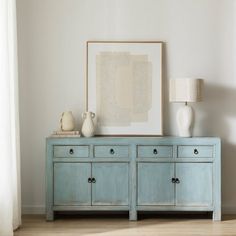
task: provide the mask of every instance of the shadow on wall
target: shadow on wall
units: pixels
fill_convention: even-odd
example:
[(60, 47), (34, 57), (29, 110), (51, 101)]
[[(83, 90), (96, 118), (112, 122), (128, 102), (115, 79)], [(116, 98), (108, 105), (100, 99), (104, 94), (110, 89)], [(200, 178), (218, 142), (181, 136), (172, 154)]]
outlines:
[(198, 112), (202, 112), (201, 129), (203, 136), (219, 136), (222, 140), (222, 196), (223, 204), (229, 206), (235, 204), (236, 186), (236, 170), (235, 172), (236, 164), (236, 101), (236, 88), (210, 84), (205, 84), (204, 101), (196, 110)]
[(162, 94), (163, 103), (162, 101), (163, 107), (162, 111), (163, 113), (163, 135), (167, 135), (171, 134), (171, 124), (172, 126), (171, 119), (170, 109), (169, 96), (169, 81), (167, 71), (168, 71), (167, 54), (167, 50), (166, 43), (163, 43), (162, 54), (162, 86), (163, 92), (162, 90), (163, 96)]

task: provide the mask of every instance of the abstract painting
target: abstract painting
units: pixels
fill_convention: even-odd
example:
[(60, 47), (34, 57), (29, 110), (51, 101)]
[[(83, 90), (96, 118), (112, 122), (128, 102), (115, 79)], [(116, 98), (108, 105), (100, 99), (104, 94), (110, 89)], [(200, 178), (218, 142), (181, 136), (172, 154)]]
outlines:
[(86, 109), (96, 113), (96, 117), (97, 135), (162, 135), (162, 46), (161, 42), (120, 42), (89, 41), (87, 44), (87, 64), (86, 97)]

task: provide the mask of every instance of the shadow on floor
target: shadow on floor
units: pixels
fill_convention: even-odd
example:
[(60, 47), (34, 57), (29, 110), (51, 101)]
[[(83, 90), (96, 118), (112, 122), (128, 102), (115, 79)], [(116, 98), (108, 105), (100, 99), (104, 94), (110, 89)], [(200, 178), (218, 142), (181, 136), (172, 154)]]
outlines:
[[(196, 219), (212, 219), (212, 213), (210, 212), (152, 212), (148, 211), (148, 212), (143, 211), (138, 213), (138, 220), (153, 219), (160, 219), (158, 220), (165, 219), (181, 220)], [(64, 219), (62, 220), (70, 219), (68, 220), (75, 219), (96, 219), (100, 218), (105, 219), (123, 219), (128, 220), (129, 216), (128, 212), (109, 212), (103, 211), (105, 212), (78, 212), (80, 213), (74, 212), (58, 212), (55, 216), (55, 220)]]

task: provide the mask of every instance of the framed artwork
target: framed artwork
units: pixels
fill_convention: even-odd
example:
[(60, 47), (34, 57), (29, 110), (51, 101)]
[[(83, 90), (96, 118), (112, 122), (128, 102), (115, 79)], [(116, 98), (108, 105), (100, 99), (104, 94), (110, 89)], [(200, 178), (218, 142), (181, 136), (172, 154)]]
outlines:
[(153, 41), (87, 41), (87, 61), (86, 96), (86, 110), (96, 112), (96, 135), (129, 135), (131, 136), (136, 135), (153, 136), (162, 135), (162, 56), (162, 42)]

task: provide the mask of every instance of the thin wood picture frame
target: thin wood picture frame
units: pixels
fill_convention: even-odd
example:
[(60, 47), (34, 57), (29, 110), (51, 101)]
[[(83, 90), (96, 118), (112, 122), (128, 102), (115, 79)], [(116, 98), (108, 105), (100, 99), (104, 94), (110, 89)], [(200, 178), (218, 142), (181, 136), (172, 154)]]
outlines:
[(162, 72), (162, 61), (163, 41), (87, 41), (86, 48), (86, 92), (86, 111), (92, 111), (96, 113), (96, 135), (109, 136), (159, 136), (163, 135), (163, 100), (162, 87), (163, 83)]

